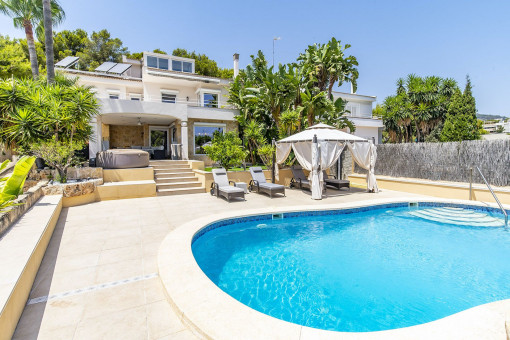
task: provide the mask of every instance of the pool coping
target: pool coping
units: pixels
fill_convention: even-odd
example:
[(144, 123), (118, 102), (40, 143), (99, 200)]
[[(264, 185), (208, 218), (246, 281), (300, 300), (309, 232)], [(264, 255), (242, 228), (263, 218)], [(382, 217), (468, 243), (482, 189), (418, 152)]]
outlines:
[(267, 214), (323, 210), (335, 210), (375, 206), (394, 203), (417, 202), (429, 202), (458, 204), (479, 207), (496, 207), (496, 205), (472, 201), (430, 198), (402, 197), (398, 199), (373, 199), (348, 203), (320, 205), (254, 209), (241, 212), (230, 211), (199, 218), (184, 224), (168, 234), (161, 244), (158, 255), (159, 276), (165, 289), (168, 300), (183, 322), (196, 334), (205, 339), (292, 339), (300, 340), (315, 339), (450, 339), (458, 338), (467, 339), (507, 339), (507, 320), (510, 320), (510, 299), (477, 306), (429, 323), (398, 329), (363, 333), (330, 331), (303, 326), (275, 318), (255, 310), (236, 300), (216, 286), (203, 272), (196, 262), (191, 249), (192, 241), (200, 230), (212, 223), (231, 218)]

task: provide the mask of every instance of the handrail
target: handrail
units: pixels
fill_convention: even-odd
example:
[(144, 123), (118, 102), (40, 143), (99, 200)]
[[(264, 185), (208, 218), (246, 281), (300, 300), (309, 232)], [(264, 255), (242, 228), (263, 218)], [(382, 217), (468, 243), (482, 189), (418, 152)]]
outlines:
[(482, 173), (478, 166), (476, 166), (476, 168), (480, 174), (483, 180), (487, 186), (500, 208), (505, 217), (505, 226), (508, 227), (508, 215), (506, 211), (503, 207), (501, 203), (494, 192), (492, 188)]

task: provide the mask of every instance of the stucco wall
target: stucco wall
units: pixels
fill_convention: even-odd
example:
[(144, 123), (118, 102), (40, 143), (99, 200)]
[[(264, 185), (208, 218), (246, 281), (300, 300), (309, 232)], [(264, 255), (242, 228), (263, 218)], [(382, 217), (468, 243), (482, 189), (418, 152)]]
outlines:
[(143, 126), (130, 126), (114, 125), (110, 125), (110, 148), (122, 148), (129, 147), (133, 145), (138, 146), (144, 146), (144, 141), (143, 137), (144, 133), (144, 129)]

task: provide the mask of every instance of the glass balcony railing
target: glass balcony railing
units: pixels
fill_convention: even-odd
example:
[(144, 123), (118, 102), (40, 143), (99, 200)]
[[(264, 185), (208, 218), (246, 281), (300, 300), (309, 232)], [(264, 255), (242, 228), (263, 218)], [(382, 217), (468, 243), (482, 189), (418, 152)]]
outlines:
[(160, 96), (146, 96), (142, 97), (138, 96), (134, 97), (123, 97), (119, 95), (112, 95), (108, 96), (100, 95), (95, 95), (100, 99), (125, 100), (139, 101), (148, 102), (157, 102), (165, 104), (181, 104), (186, 105), (192, 107), (217, 108), (224, 109), (233, 109), (233, 107), (229, 105), (218, 105), (218, 101), (208, 101), (202, 104), (199, 100), (189, 100), (177, 98), (171, 98), (167, 97), (163, 98)]

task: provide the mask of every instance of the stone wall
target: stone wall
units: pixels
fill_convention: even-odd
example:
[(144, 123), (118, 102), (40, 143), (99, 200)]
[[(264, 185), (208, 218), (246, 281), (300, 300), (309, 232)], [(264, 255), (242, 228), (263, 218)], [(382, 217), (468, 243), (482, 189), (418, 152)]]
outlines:
[(0, 213), (0, 239), (8, 228), (22, 216), (39, 198), (43, 196), (43, 188), (47, 185), (47, 181), (41, 181), (34, 186), (29, 189), (23, 194), (18, 196), (18, 197), (13, 203), (18, 205), (10, 207), (6, 212)]
[(113, 125), (109, 125), (110, 141), (110, 148), (129, 148), (134, 145), (135, 146), (144, 146), (144, 127), (136, 125), (135, 126)]
[[(414, 143), (392, 144), (377, 144), (377, 160), (375, 168), (376, 175), (383, 175), (395, 177), (401, 177), (458, 182), (469, 182), (471, 173), (473, 173), (473, 183), (484, 183), (476, 168), (478, 166), (489, 183), (496, 186), (510, 186), (510, 140), (482, 140), (478, 141), (451, 142), (447, 143)], [(356, 173), (365, 173), (366, 171), (356, 166)]]

